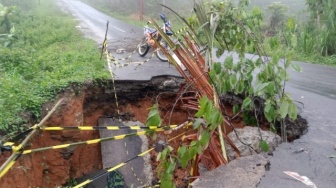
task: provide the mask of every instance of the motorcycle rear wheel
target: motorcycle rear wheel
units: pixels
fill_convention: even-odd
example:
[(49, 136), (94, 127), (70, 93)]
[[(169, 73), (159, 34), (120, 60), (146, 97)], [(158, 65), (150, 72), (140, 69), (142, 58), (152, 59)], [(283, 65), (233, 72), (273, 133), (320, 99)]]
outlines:
[[(168, 62), (168, 59), (164, 53), (164, 52), (159, 49), (156, 51), (156, 54), (157, 58), (164, 62)], [(159, 41), (160, 45), (166, 49), (167, 50), (169, 49), (168, 44), (161, 38)]]
[(148, 52), (150, 47), (147, 43), (146, 37), (144, 37), (141, 41), (138, 46), (138, 52), (141, 57), (144, 57)]

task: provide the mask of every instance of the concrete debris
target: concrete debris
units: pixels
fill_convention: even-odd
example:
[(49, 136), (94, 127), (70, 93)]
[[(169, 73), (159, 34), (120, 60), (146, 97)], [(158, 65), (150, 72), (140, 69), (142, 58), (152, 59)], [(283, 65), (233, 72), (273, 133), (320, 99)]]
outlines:
[[(261, 140), (261, 136), (264, 141), (266, 141), (269, 146), (269, 152), (270, 152), (274, 151), (277, 146), (282, 142), (281, 137), (274, 133), (273, 132), (260, 130), (256, 127), (253, 127), (247, 126), (242, 129), (236, 129), (236, 134), (237, 132), (238, 138), (234, 132), (229, 133), (229, 137), (233, 142), (235, 145), (239, 150), (242, 157), (262, 152), (262, 151), (259, 146), (259, 144)], [(227, 147), (227, 151), (229, 159), (231, 160), (235, 159), (235, 152), (231, 146), (227, 143), (226, 145)]]
[(266, 158), (261, 155), (251, 155), (253, 156), (242, 157), (235, 160), (231, 162), (226, 165), (222, 165), (212, 171), (206, 172), (197, 179), (191, 184), (193, 188), (209, 188), (207, 187), (216, 188), (252, 188), (257, 187), (261, 179), (264, 175), (270, 164)]

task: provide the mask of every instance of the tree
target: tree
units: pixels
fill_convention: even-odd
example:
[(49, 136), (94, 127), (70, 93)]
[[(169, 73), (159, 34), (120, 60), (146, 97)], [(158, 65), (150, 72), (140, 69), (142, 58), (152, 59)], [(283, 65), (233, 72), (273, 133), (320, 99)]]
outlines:
[(285, 5), (279, 2), (275, 2), (267, 6), (267, 10), (270, 11), (271, 15), (270, 20), (270, 27), (272, 30), (276, 30), (282, 26), (283, 26), (284, 22), (286, 19), (286, 15), (288, 11), (288, 6)]
[[(182, 143), (176, 151), (168, 145), (158, 156), (160, 163), (157, 171), (160, 178), (162, 187), (174, 187), (173, 178), (174, 169), (180, 164), (183, 169), (188, 166), (192, 168), (191, 176), (198, 176), (198, 164), (205, 155), (218, 166), (228, 162), (224, 139), (234, 146), (227, 136), (229, 127), (234, 128), (232, 119), (240, 117), (246, 126), (250, 125), (260, 127), (260, 121), (268, 121), (269, 128), (274, 130), (275, 123), (282, 123), (281, 134), (286, 141), (286, 127), (284, 123), (284, 118), (288, 117), (294, 120), (297, 116), (297, 107), (289, 95), (284, 93), (285, 82), (288, 78), (286, 70), (292, 64), (286, 57), (286, 52), (278, 50), (282, 47), (275, 41), (271, 45), (273, 53), (271, 58), (265, 61), (261, 58), (255, 59), (249, 59), (244, 56), (248, 46), (253, 45), (259, 56), (263, 55), (259, 45), (260, 41), (253, 32), (259, 27), (261, 15), (259, 11), (247, 9), (247, 0), (240, 0), (237, 4), (232, 1), (221, 1), (217, 0), (203, 4), (194, 0), (194, 18), (193, 22), (194, 30), (188, 22), (188, 33), (193, 35), (184, 35), (178, 44), (174, 43), (163, 31), (159, 30), (160, 34), (187, 70), (187, 75), (167, 50), (165, 53), (172, 63), (186, 80), (188, 87), (192, 87), (195, 94), (194, 100), (185, 106), (198, 111), (194, 115), (193, 129), (196, 133), (190, 143)], [(147, 125), (161, 126), (162, 122), (160, 118), (159, 107), (156, 103), (151, 109), (147, 121)], [(211, 58), (214, 47), (216, 47), (218, 56), (223, 55), (224, 51), (236, 51), (240, 57), (236, 59), (231, 55), (224, 56), (223, 62), (216, 62)], [(228, 95), (233, 95), (241, 97), (241, 101), (228, 107), (220, 97)], [(259, 146), (264, 151), (268, 151), (268, 145), (261, 137)], [(206, 44), (205, 54), (198, 51)], [(236, 151), (238, 157), (240, 151)], [(155, 24), (156, 29), (160, 27)], [(162, 51), (166, 49), (160, 47)], [(280, 61), (280, 57), (285, 59)]]
[(1, 3), (0, 5), (0, 32), (3, 33), (9, 33), (13, 25), (10, 17), (15, 13), (16, 9), (14, 6), (9, 7), (3, 6)]
[(7, 7), (0, 4), (0, 42), (2, 42), (4, 47), (9, 47), (16, 38), (15, 32), (15, 28), (12, 20), (12, 16), (16, 14), (16, 7), (13, 6)]

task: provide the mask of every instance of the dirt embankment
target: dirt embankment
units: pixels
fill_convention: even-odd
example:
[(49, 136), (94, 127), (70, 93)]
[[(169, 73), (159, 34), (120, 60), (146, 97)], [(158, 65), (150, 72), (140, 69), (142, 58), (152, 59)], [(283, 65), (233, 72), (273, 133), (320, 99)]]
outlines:
[[(102, 168), (100, 144), (95, 144), (91, 145), (83, 145), (64, 149), (50, 150), (24, 155), (20, 158), (12, 168), (0, 181), (0, 187), (54, 187), (64, 185), (72, 178), (77, 178), (98, 170)], [(103, 116), (111, 117), (116, 116), (117, 110), (114, 95), (110, 82), (102, 82), (98, 83), (91, 83), (80, 86), (71, 87), (58, 97), (64, 97), (65, 101), (51, 117), (45, 125), (48, 126), (78, 126), (83, 125), (92, 126), (96, 126), (98, 118)], [(160, 87), (166, 79), (178, 82), (177, 78), (157, 78), (148, 82), (117, 82), (116, 84), (120, 111), (133, 114), (132, 118), (142, 122), (146, 121), (148, 111), (147, 110), (157, 99), (161, 100), (162, 104), (172, 105), (171, 101), (175, 101), (175, 94), (163, 95), (157, 98), (157, 94), (167, 91), (171, 92), (173, 88)], [(99, 138), (99, 131), (41, 131), (32, 139), (29, 148), (38, 148), (63, 144)], [(52, 108), (53, 101), (44, 105), (42, 110), (44, 115)], [(185, 112), (178, 112), (174, 114), (175, 119), (186, 119), (187, 115)], [(6, 160), (10, 153), (0, 156), (0, 165)]]
[[(48, 126), (97, 126), (99, 117), (116, 117), (128, 120), (146, 122), (149, 108), (155, 103), (159, 103), (161, 116), (166, 124), (171, 117), (171, 124), (179, 124), (187, 120), (189, 115), (192, 114), (181, 107), (181, 102), (175, 103), (178, 90), (183, 79), (172, 77), (163, 76), (154, 78), (149, 81), (116, 81), (116, 89), (118, 96), (119, 109), (122, 114), (117, 115), (117, 108), (114, 95), (114, 91), (110, 81), (101, 81), (92, 83), (88, 83), (80, 86), (74, 85), (62, 93), (58, 98), (65, 98), (65, 101), (44, 125)], [(12, 168), (0, 181), (0, 187), (15, 187), (19, 188), (34, 187), (53, 187), (65, 185), (69, 180), (89, 174), (102, 169), (102, 162), (100, 144), (71, 147), (64, 149), (50, 150), (24, 155), (20, 158)], [(94, 139), (99, 138), (98, 131), (41, 131), (31, 140), (29, 148), (38, 148)], [(189, 170), (178, 169), (174, 175), (177, 185), (186, 185), (188, 181), (184, 179), (188, 174)], [(43, 105), (42, 111), (45, 116), (55, 102), (50, 102)], [(158, 164), (156, 160), (156, 152), (150, 154), (154, 173)], [(11, 153), (6, 153), (0, 157), (0, 165), (8, 158)], [(206, 166), (209, 170), (214, 168), (210, 165), (214, 162), (201, 159), (202, 164), (211, 164)], [(179, 139), (169, 144), (177, 148), (182, 143)], [(158, 134), (158, 140), (165, 140), (168, 135)], [(241, 120), (234, 123), (235, 127), (243, 127)], [(151, 141), (150, 147), (154, 147), (155, 141)], [(174, 112), (170, 118), (170, 112), (174, 107)]]

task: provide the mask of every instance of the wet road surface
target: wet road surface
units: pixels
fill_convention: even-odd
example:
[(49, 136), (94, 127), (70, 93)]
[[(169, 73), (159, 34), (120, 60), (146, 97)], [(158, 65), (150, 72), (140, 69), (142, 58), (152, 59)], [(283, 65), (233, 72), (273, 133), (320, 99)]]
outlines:
[(301, 115), (307, 119), (309, 126), (308, 133), (292, 143), (284, 143), (277, 147), (273, 157), (270, 157), (271, 168), (262, 179), (259, 188), (283, 188), (287, 187), (304, 188), (309, 187), (289, 176), (284, 174), (283, 171), (291, 171), (296, 172), (303, 176), (307, 176), (310, 180), (314, 182), (318, 188), (336, 188), (336, 158), (332, 158), (336, 153), (336, 68), (319, 65), (315, 65), (303, 63), (299, 63), (303, 69), (303, 73), (297, 73), (291, 72), (291, 79), (286, 88), (286, 92), (290, 93), (295, 101), (303, 102), (304, 106), (297, 104), (301, 109)]
[[(259, 188), (268, 188), (272, 187), (277, 188), (289, 187), (302, 188), (307, 186), (299, 182), (284, 174), (283, 171), (294, 171), (311, 179), (318, 187), (325, 188), (336, 188), (336, 159), (330, 157), (336, 154), (335, 146), (336, 142), (336, 68), (299, 62), (303, 70), (302, 74), (290, 70), (290, 81), (287, 83), (286, 92), (291, 94), (293, 99), (304, 104), (304, 107), (298, 103), (302, 116), (308, 120), (309, 125), (309, 129), (308, 133), (292, 143), (282, 143), (276, 150), (273, 157), (270, 157), (271, 164), (271, 168), (262, 179)], [(108, 36), (111, 46), (111, 53), (117, 48), (124, 48), (128, 49), (126, 54), (116, 54), (117, 57), (125, 57), (133, 51), (142, 34), (142, 29), (137, 27), (132, 26), (108, 16), (76, 0), (71, 0), (67, 1), (61, 1), (76, 18), (81, 20), (81, 22), (90, 34), (90, 37), (94, 39), (99, 43), (103, 42), (106, 26), (106, 21), (109, 20), (110, 24), (110, 29)], [(172, 75), (179, 76), (177, 71), (166, 63), (159, 62), (155, 57), (150, 62), (138, 67), (134, 66), (114, 69), (117, 79), (124, 80), (146, 80), (159, 75)], [(138, 62), (146, 60), (139, 57), (136, 53), (129, 61)], [(128, 47), (124, 45), (131, 44)]]
[[(117, 58), (123, 58), (127, 57), (135, 51), (137, 46), (143, 37), (143, 29), (139, 27), (131, 25), (106, 15), (87, 5), (77, 0), (61, 0), (59, 4), (64, 11), (68, 12), (76, 18), (79, 22), (79, 26), (86, 36), (94, 40), (101, 45), (104, 40), (106, 29), (106, 24), (109, 20), (109, 28), (107, 37), (108, 41), (108, 49), (113, 56)], [(150, 80), (152, 77), (164, 75), (171, 75), (180, 77), (180, 75), (176, 69), (168, 63), (158, 60), (156, 56), (152, 57), (149, 62), (144, 63), (140, 66), (136, 66), (141, 62), (143, 62), (152, 56), (153, 50), (151, 49), (145, 57), (140, 57), (136, 51), (127, 61), (118, 61), (121, 63), (131, 63), (130, 66), (112, 69), (113, 73), (116, 75), (115, 80)], [(116, 49), (126, 49), (125, 53), (120, 54), (116, 53)]]

